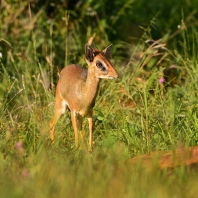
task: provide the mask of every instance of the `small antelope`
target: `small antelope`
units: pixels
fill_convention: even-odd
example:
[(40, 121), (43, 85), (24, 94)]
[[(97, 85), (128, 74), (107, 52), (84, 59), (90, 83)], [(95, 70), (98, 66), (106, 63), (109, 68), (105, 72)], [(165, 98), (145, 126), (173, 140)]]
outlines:
[(75, 64), (67, 66), (61, 71), (59, 80), (56, 89), (56, 96), (55, 109), (54, 116), (50, 123), (50, 138), (53, 142), (54, 138), (54, 127), (61, 115), (65, 113), (66, 107), (70, 108), (73, 128), (74, 128), (76, 149), (78, 146), (78, 132), (80, 132), (81, 137), (83, 141), (82, 128), (82, 122), (84, 117), (88, 117), (89, 129), (89, 139), (90, 149), (92, 146), (92, 127), (93, 123), (92, 118), (92, 108), (94, 107), (99, 85), (100, 78), (112, 79), (118, 77), (118, 75), (108, 59), (112, 49), (112, 45), (110, 45), (105, 49), (102, 52), (97, 49), (93, 49), (89, 44), (85, 44), (85, 51), (86, 61), (88, 65), (88, 70), (87, 70), (80, 66)]

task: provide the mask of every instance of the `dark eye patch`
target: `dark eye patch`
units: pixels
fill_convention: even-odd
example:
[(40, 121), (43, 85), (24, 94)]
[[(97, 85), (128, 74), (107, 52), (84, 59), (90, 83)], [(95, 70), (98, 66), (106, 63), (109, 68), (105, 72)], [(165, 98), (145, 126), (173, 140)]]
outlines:
[(97, 60), (96, 65), (101, 71), (105, 71), (106, 69), (100, 61), (98, 61)]

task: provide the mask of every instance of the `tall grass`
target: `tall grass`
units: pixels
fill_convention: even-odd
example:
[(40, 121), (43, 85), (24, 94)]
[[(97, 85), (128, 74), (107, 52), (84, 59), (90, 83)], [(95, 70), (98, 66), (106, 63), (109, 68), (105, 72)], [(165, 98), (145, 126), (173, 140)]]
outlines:
[[(61, 118), (55, 129), (55, 141), (53, 145), (49, 139), (49, 121), (53, 115), (55, 88), (58, 77), (58, 73), (65, 63), (77, 63), (85, 66), (83, 45), (94, 32), (91, 27), (87, 27), (85, 34), (80, 32), (79, 23), (70, 22), (68, 13), (64, 13), (65, 18), (61, 21), (48, 19), (44, 12), (45, 6), (39, 9), (38, 13), (34, 15), (30, 4), (21, 2), (20, 8), (17, 13), (15, 7), (9, 11), (7, 6), (1, 16), (1, 21), (6, 20), (11, 26), (16, 35), (6, 36), (1, 29), (0, 51), (3, 55), (0, 59), (1, 76), (0, 95), (0, 187), (1, 197), (136, 197), (196, 197), (198, 186), (196, 173), (197, 167), (190, 169), (182, 165), (172, 169), (160, 170), (155, 163), (147, 168), (132, 164), (131, 158), (138, 155), (158, 150), (174, 149), (180, 146), (196, 146), (198, 141), (197, 106), (198, 85), (197, 80), (198, 67), (197, 56), (197, 32), (196, 28), (182, 30), (180, 43), (183, 49), (173, 49), (166, 45), (163, 38), (155, 43), (148, 44), (147, 39), (151, 39), (150, 29), (148, 28), (137, 46), (122, 42), (117, 42), (112, 53), (111, 61), (116, 68), (120, 75), (120, 79), (111, 81), (101, 80), (100, 88), (94, 109), (94, 131), (93, 138), (94, 142), (93, 151), (89, 152), (83, 148), (75, 149), (74, 135), (69, 112)], [(107, 35), (100, 27), (96, 27), (97, 31), (95, 42), (98, 48), (102, 49), (109, 43)], [(88, 127), (85, 121), (83, 129), (88, 144)], [(19, 20), (19, 27), (14, 24), (14, 19), (8, 17), (8, 13)], [(166, 80), (162, 83), (158, 80), (162, 77)], [(29, 18), (22, 18), (23, 14)], [(104, 35), (100, 35), (101, 31)]]

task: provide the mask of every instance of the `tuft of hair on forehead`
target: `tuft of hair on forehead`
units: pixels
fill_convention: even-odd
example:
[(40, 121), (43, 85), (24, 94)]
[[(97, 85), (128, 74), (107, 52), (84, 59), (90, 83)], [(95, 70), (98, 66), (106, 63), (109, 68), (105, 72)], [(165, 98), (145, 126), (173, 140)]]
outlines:
[(94, 49), (94, 52), (93, 53), (95, 57), (102, 52), (97, 49)]
[(97, 49), (94, 49), (94, 53), (93, 51), (94, 56), (96, 56), (100, 54), (103, 56), (105, 56), (105, 53), (104, 52)]

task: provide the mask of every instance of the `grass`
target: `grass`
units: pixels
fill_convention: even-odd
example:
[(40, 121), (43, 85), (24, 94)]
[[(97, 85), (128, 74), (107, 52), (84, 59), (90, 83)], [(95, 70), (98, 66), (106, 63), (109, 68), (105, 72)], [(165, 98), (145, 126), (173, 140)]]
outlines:
[[(146, 32), (135, 47), (127, 43), (116, 42), (111, 59), (120, 75), (120, 80), (102, 80), (94, 111), (94, 132), (93, 136), (94, 144), (93, 152), (89, 152), (81, 147), (76, 149), (69, 111), (61, 118), (55, 128), (55, 141), (53, 145), (49, 139), (49, 122), (53, 114), (55, 89), (58, 76), (58, 68), (62, 68), (65, 62), (73, 62), (85, 65), (83, 50), (84, 43), (83, 36), (78, 31), (78, 27), (72, 31), (64, 26), (61, 34), (67, 33), (62, 42), (59, 41), (57, 28), (62, 24), (54, 24), (50, 21), (44, 23), (42, 8), (38, 14), (27, 19), (21, 19), (23, 34), (18, 34), (16, 39), (7, 40), (4, 34), (0, 41), (2, 56), (0, 60), (1, 75), (0, 96), (0, 185), (1, 197), (121, 197), (156, 197), (160, 198), (173, 197), (196, 197), (198, 192), (197, 167), (188, 168), (182, 165), (172, 169), (161, 170), (155, 163), (147, 168), (132, 164), (131, 159), (135, 156), (153, 151), (174, 149), (181, 146), (196, 146), (198, 141), (197, 104), (198, 85), (197, 80), (198, 67), (197, 56), (197, 32), (195, 28), (182, 31), (183, 38), (180, 42), (184, 50), (176, 49), (163, 45), (163, 39), (150, 46), (144, 42), (150, 35)], [(103, 36), (99, 42), (100, 35), (96, 35), (96, 45), (101, 49), (108, 45), (107, 35)], [(29, 27), (27, 21), (33, 26), (36, 20), (38, 24), (44, 24), (48, 31), (38, 28)], [(83, 129), (88, 142), (88, 125), (84, 121)], [(86, 36), (87, 41), (92, 34), (92, 30), (88, 26)], [(158, 80), (163, 77), (170, 77), (162, 85)], [(18, 12), (27, 8), (25, 2)], [(169, 76), (163, 76), (165, 67)], [(59, 53), (57, 45), (64, 50)], [(65, 40), (72, 45), (66, 45)], [(27, 11), (31, 13), (30, 6)], [(127, 53), (123, 56), (123, 51)]]

